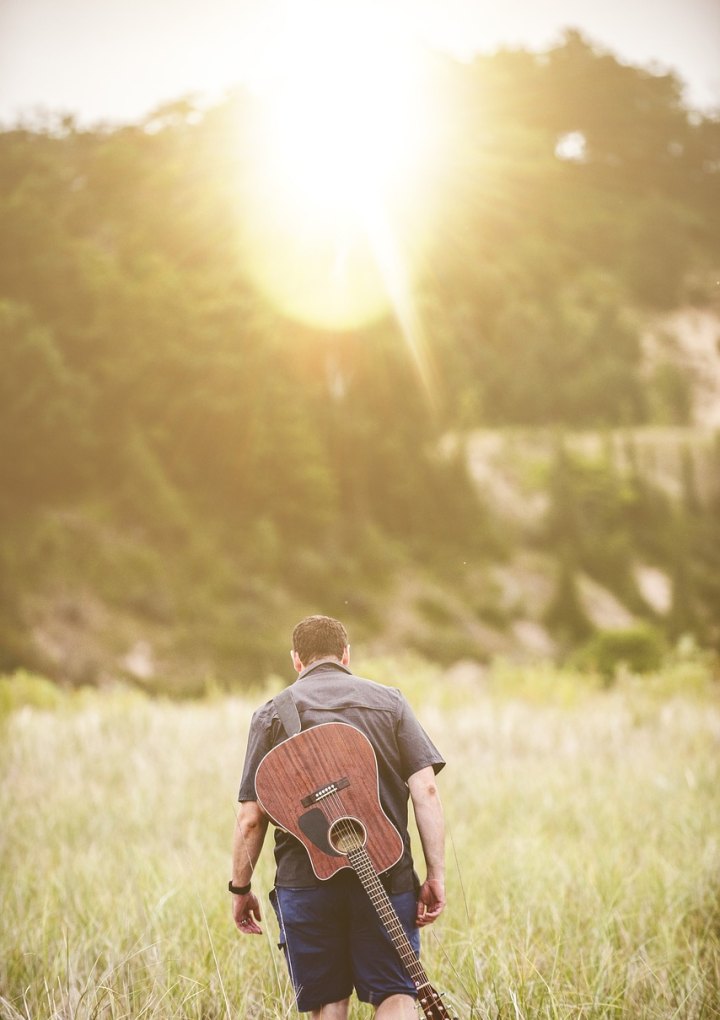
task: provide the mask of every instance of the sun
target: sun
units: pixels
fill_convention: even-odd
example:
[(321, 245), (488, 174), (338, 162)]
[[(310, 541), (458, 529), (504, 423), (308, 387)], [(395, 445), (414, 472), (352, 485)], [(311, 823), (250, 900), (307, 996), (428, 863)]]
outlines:
[(332, 217), (364, 219), (368, 208), (385, 201), (406, 178), (422, 146), (422, 126), (414, 92), (420, 78), (416, 54), (388, 21), (382, 22), (363, 11), (335, 3), (318, 5), (294, 28), (292, 49), (285, 53), (286, 73), (268, 97), (266, 129), (270, 161), (275, 171), (287, 176), (297, 194)]
[(257, 67), (253, 87), (256, 111), (249, 178), (245, 182), (243, 225), (249, 266), (255, 283), (285, 313), (326, 329), (352, 329), (378, 318), (392, 308), (411, 277), (410, 252), (417, 250), (420, 233), (409, 226), (420, 221), (429, 200), (427, 184), (434, 146), (431, 93), (423, 53), (407, 31), (380, 7), (323, 0), (288, 5), (283, 20)]

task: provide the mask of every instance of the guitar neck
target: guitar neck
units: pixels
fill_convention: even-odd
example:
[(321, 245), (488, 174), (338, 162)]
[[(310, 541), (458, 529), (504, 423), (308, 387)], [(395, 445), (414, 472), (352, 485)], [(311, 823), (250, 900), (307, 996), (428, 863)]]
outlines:
[(401, 960), (416, 988), (419, 1002), (427, 1020), (453, 1020), (435, 989), (433, 988), (423, 967), (407, 937), (399, 918), (384, 888), (365, 848), (360, 847), (349, 852), (347, 856), (349, 862), (357, 874)]

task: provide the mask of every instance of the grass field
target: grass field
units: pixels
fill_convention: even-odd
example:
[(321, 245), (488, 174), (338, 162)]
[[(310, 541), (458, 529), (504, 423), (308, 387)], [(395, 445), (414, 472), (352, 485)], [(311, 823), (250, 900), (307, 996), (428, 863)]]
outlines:
[[(720, 1018), (720, 702), (703, 677), (681, 685), (659, 678), (623, 683), (608, 692), (549, 671), (520, 674), (499, 670), (483, 688), (446, 686), (425, 666), (410, 676), (410, 693), (421, 719), (449, 760), (440, 782), (448, 820), (449, 906), (441, 920), (423, 935), (425, 966), (463, 1020), (470, 1018), (689, 1018)], [(231, 924), (227, 883), (236, 794), (252, 701), (224, 697), (191, 704), (152, 701), (122, 693), (62, 698), (51, 708), (22, 706), (0, 721), (0, 864), (1, 868), (0, 1017), (118, 1020), (122, 1018), (280, 1018), (294, 1015), (292, 996), (276, 943), (275, 918), (268, 919), (263, 938), (241, 938)], [(254, 881), (265, 901), (272, 879), (271, 853), (267, 849)], [(392, 665), (382, 663), (357, 671), (390, 679)], [(355, 1004), (353, 1018), (370, 1017), (368, 1008)]]

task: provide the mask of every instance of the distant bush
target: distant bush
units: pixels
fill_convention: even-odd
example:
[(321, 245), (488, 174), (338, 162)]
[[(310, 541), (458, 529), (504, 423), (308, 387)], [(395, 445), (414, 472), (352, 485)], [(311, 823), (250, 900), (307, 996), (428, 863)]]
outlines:
[(56, 709), (62, 700), (62, 693), (59, 687), (50, 680), (24, 670), (19, 670), (12, 674), (0, 676), (0, 720), (14, 711), (25, 706), (44, 709)]
[(575, 663), (581, 667), (597, 671), (609, 681), (613, 679), (618, 669), (623, 666), (635, 673), (651, 673), (661, 668), (667, 648), (663, 634), (653, 626), (646, 624), (638, 624), (628, 628), (601, 631), (595, 634), (579, 651), (575, 657)]
[[(645, 695), (652, 695), (658, 700), (664, 700), (678, 695), (703, 699), (717, 691), (720, 680), (720, 660), (715, 652), (701, 648), (692, 635), (684, 635), (665, 658), (662, 669), (652, 676), (642, 680), (642, 688)], [(628, 678), (631, 687), (633, 678)]]

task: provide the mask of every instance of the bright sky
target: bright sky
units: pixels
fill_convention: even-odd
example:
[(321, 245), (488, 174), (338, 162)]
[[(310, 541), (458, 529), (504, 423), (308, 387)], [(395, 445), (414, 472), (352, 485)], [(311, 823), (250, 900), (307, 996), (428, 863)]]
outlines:
[[(38, 107), (77, 113), (83, 121), (139, 119), (159, 104), (190, 92), (215, 95), (252, 75), (290, 6), (296, 14), (306, 0), (0, 0), (0, 122), (7, 124)], [(720, 109), (720, 0), (652, 0), (652, 4), (626, 0), (481, 0), (384, 0), (383, 10), (390, 10), (416, 33), (460, 55), (493, 50), (502, 44), (545, 48), (565, 26), (577, 27), (627, 61), (675, 69), (688, 84), (688, 97), (695, 106)]]

